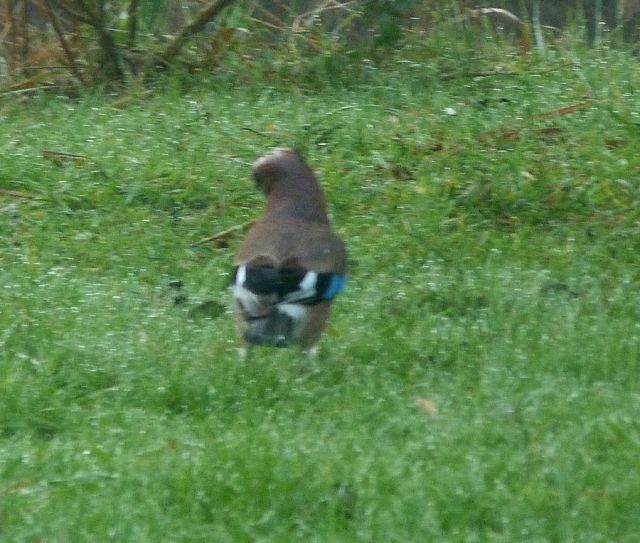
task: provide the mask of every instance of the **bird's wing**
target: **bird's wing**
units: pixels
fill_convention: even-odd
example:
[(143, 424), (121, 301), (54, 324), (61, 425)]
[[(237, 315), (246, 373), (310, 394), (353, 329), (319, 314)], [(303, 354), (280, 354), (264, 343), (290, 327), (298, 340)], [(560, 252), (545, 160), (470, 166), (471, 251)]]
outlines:
[(276, 268), (294, 260), (301, 269), (318, 273), (328, 273), (344, 275), (347, 267), (345, 246), (341, 240), (328, 225), (307, 221), (293, 219), (273, 221), (261, 220), (250, 230), (237, 252), (235, 259), (235, 265), (246, 264), (257, 258), (265, 258), (271, 260)]

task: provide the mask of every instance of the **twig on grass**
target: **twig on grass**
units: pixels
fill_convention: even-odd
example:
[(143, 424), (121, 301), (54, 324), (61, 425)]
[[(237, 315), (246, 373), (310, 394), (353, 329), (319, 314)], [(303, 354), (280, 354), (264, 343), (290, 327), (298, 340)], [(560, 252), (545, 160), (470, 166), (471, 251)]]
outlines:
[(41, 150), (42, 157), (52, 162), (57, 166), (61, 167), (72, 162), (76, 166), (85, 166), (89, 164), (93, 165), (95, 168), (92, 173), (97, 173), (105, 179), (110, 179), (110, 177), (105, 170), (96, 160), (89, 157), (88, 156), (64, 152), (48, 150)]
[(33, 194), (22, 191), (16, 190), (4, 189), (0, 189), (0, 196), (5, 196), (10, 198), (19, 199), (30, 199), (34, 200), (43, 198), (39, 195)]
[(57, 151), (47, 150), (42, 150), (42, 157), (52, 162), (58, 166), (62, 165), (66, 162), (72, 162), (78, 165), (87, 163), (91, 160), (87, 156), (83, 155)]
[(262, 137), (269, 138), (280, 134), (275, 133), (271, 133), (261, 132), (250, 127), (241, 127), (241, 130), (244, 130), (252, 133)]
[(324, 122), (327, 118), (332, 116), (343, 111), (357, 108), (359, 106), (353, 105), (346, 105), (333, 110), (326, 113), (321, 117), (315, 121), (306, 125), (305, 124), (305, 129), (309, 130), (314, 127)]
[(227, 238), (234, 233), (243, 231), (253, 225), (256, 221), (256, 218), (246, 222), (226, 229), (215, 234), (197, 241), (191, 244), (193, 246), (199, 246), (214, 242), (218, 243), (222, 242), (226, 242)]
[(541, 113), (536, 115), (535, 117), (540, 119), (564, 116), (570, 114), (586, 109), (593, 107), (595, 105), (600, 104), (606, 102), (606, 100), (594, 100), (592, 101), (582, 102), (571, 105), (554, 110)]
[(22, 88), (8, 91), (0, 92), (0, 96), (5, 96), (25, 94), (32, 92), (35, 92), (41, 90), (57, 88), (62, 88), (62, 86), (53, 84), (51, 85), (45, 85), (34, 87)]
[(473, 78), (477, 77), (482, 78), (486, 77), (511, 76), (533, 76), (544, 75), (544, 74), (559, 70), (568, 66), (574, 66), (574, 61), (569, 61), (543, 70), (523, 72), (505, 71), (500, 70), (453, 74), (443, 74), (440, 78), (441, 81), (446, 81), (464, 78)]
[[(572, 114), (589, 108), (601, 103), (605, 102), (605, 100), (595, 100), (593, 101), (581, 102), (554, 110), (540, 113), (534, 116), (535, 119), (545, 119), (559, 117)], [(522, 128), (509, 128), (503, 127), (475, 135), (477, 141), (484, 142), (497, 138), (511, 141), (516, 140), (521, 136)], [(540, 128), (535, 131), (537, 135), (544, 138), (552, 138), (558, 135), (562, 131), (556, 127), (548, 127), (546, 128)]]

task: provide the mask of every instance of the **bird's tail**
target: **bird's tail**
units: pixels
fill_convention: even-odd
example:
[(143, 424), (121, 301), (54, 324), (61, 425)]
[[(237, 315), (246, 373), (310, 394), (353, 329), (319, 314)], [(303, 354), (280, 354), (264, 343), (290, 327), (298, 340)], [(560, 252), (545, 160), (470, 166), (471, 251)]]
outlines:
[(253, 345), (264, 345), (278, 347), (286, 347), (290, 345), (293, 338), (294, 326), (295, 323), (293, 318), (285, 313), (281, 312), (276, 309), (267, 315), (259, 317), (253, 317), (248, 320), (248, 328), (244, 334), (244, 338), (247, 343)]

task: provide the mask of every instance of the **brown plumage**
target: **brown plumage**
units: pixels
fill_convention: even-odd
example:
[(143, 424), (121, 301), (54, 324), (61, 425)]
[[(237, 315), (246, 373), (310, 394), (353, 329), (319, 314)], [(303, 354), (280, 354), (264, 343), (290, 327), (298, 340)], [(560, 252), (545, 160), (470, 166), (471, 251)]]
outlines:
[(347, 266), (344, 244), (332, 229), (327, 215), (326, 204), (322, 190), (313, 172), (298, 153), (292, 150), (280, 149), (261, 157), (255, 164), (253, 174), (257, 186), (266, 196), (265, 214), (250, 230), (238, 249), (234, 262), (236, 268), (233, 288), (236, 318), (241, 335), (246, 343), (279, 346), (297, 345), (304, 349), (310, 349), (316, 343), (325, 327), (333, 297), (341, 290)]

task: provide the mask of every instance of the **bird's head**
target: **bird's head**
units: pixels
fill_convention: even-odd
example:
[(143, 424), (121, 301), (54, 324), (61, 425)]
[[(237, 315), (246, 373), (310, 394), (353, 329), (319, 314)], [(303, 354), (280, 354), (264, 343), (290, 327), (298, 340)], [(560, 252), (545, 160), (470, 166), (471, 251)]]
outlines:
[(278, 148), (258, 159), (255, 163), (253, 169), (253, 177), (257, 188), (267, 196), (272, 192), (276, 185), (286, 181), (307, 177), (312, 174), (300, 154), (294, 150), (282, 148)]

